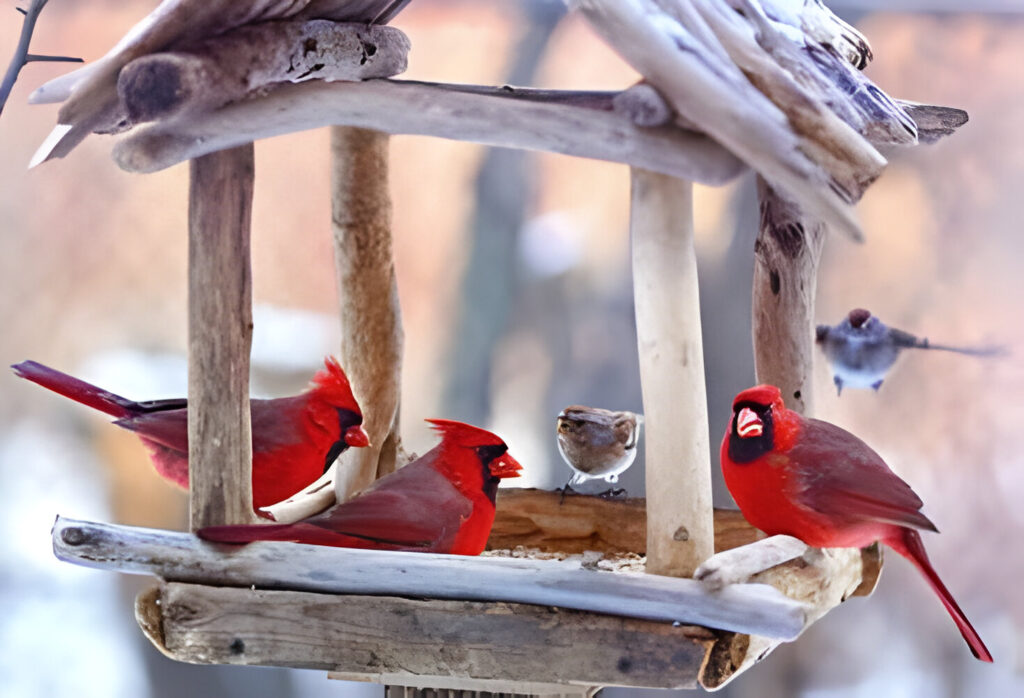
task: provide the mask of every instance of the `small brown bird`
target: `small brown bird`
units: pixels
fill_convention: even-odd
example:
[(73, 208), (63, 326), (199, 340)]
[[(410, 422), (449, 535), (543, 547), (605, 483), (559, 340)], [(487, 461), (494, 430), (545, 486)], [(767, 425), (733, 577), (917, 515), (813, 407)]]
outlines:
[(571, 490), (573, 485), (579, 485), (591, 479), (603, 479), (609, 483), (616, 483), (620, 474), (634, 462), (643, 417), (628, 411), (614, 411), (577, 405), (573, 405), (564, 409), (557, 417), (557, 439), (559, 451), (574, 473), (563, 491)]

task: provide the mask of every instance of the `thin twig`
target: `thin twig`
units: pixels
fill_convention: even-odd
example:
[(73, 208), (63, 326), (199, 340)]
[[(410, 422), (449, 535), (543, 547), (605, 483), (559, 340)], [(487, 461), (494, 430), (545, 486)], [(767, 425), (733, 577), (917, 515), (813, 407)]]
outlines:
[(82, 58), (29, 54), (28, 50), (37, 19), (48, 0), (32, 0), (27, 10), (20, 8), (15, 8), (24, 15), (23, 26), (17, 47), (0, 86), (0, 114), (1, 114), (11, 91), (17, 79), (21, 69), (29, 62), (83, 62)]

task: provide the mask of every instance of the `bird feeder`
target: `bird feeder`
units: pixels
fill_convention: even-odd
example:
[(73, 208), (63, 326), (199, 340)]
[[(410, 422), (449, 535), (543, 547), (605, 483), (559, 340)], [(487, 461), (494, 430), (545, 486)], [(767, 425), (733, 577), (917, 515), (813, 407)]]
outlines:
[(758, 173), (762, 213), (754, 281), (754, 341), (758, 379), (780, 385), (788, 402), (805, 412), (814, 405), (810, 374), (816, 268), (827, 229), (860, 239), (851, 208), (887, 163), (875, 146), (910, 145), (949, 133), (967, 117), (958, 111), (891, 100), (858, 71), (871, 54), (862, 36), (815, 3), (811, 35), (759, 0), (572, 0), (568, 2), (645, 80), (620, 92), (563, 91), (399, 81), (410, 42), (388, 23), (410, 0), (251, 0), (166, 0), (104, 58), (37, 90), (34, 102), (62, 101), (58, 127), (35, 161), (63, 156), (92, 132), (127, 131), (114, 146), (114, 160), (126, 171), (151, 172), (190, 160), (189, 237), (189, 414), (191, 526), (246, 523), (252, 518), (248, 368), (252, 324), (249, 233), (254, 140), (322, 126), (332, 127), (333, 222), (344, 342), (341, 351), (375, 448), (348, 454), (323, 482), (274, 509), (279, 520), (294, 520), (348, 495), (400, 464), (397, 424), (402, 335), (392, 256), (387, 171), (389, 134), (415, 134), (618, 162), (631, 167), (633, 268), (646, 438), (647, 498), (616, 502), (530, 490), (501, 490), (491, 549), (531, 548), (530, 557), (486, 555), (479, 558), (341, 549), (266, 542), (225, 549), (186, 534), (58, 519), (53, 532), (55, 552), (62, 560), (161, 579), (136, 601), (138, 624), (161, 651), (182, 662), (311, 667), (338, 677), (403, 686), (520, 693), (585, 693), (597, 685), (719, 688), (850, 596), (871, 593), (881, 566), (879, 550), (816, 550), (788, 537), (764, 538), (735, 512), (713, 511), (700, 319), (693, 238), (692, 182), (722, 186), (749, 167)]

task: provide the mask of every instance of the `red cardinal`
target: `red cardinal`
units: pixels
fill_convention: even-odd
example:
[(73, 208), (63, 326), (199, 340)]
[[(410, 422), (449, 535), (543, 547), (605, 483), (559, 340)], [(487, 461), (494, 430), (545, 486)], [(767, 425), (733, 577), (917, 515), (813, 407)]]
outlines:
[(763, 385), (740, 392), (734, 400), (732, 420), (721, 445), (721, 460), (725, 482), (747, 521), (770, 535), (787, 534), (815, 547), (863, 547), (879, 540), (912, 562), (920, 570), (955, 622), (975, 657), (988, 663), (993, 661), (988, 650), (931, 565), (917, 529), (938, 531), (932, 522), (919, 511), (923, 502), (904, 481), (892, 472), (881, 457), (856, 436), (827, 422), (806, 418), (785, 408), (778, 387)]
[[(291, 496), (316, 480), (348, 446), (368, 446), (368, 437), (361, 425), (362, 415), (343, 370), (333, 357), (327, 357), (324, 369), (314, 376), (312, 388), (300, 395), (284, 398), (251, 400), (251, 427), (253, 439), (253, 502), (256, 509), (274, 504)], [(183, 487), (188, 487), (187, 399), (176, 399), (135, 402), (113, 394), (73, 377), (32, 361), (11, 366), (16, 374), (64, 396), (115, 417), (115, 424), (136, 433), (150, 452), (155, 468), (160, 475)]]
[(317, 515), (293, 524), (217, 526), (200, 529), (197, 534), (206, 540), (230, 543), (246, 543), (259, 540), (287, 541), (339, 547), (477, 555), (484, 550), (495, 517), (495, 498), (500, 479), (519, 476), (520, 464), (507, 453), (507, 446), (499, 437), (485, 430), (455, 421), (429, 420), (441, 435), (441, 443), (420, 458), (375, 482), (363, 492)]

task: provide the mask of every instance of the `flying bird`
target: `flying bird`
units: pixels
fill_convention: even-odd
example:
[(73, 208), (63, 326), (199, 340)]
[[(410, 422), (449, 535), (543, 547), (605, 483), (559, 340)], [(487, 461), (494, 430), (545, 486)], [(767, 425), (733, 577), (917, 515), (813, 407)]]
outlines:
[(643, 417), (628, 411), (615, 411), (572, 404), (557, 416), (556, 433), (559, 452), (574, 473), (562, 492), (592, 479), (602, 479), (611, 484), (617, 483), (619, 477), (635, 460)]
[(935, 525), (919, 511), (923, 503), (906, 482), (893, 473), (881, 457), (856, 436), (830, 423), (806, 418), (785, 407), (778, 387), (762, 385), (740, 392), (734, 400), (732, 418), (721, 445), (720, 456), (725, 483), (747, 521), (769, 535), (791, 535), (814, 547), (864, 547), (879, 540), (910, 561), (923, 575), (956, 624), (976, 659), (991, 663), (991, 654), (931, 565), (918, 530), (937, 531)]
[(927, 338), (919, 338), (907, 332), (889, 327), (867, 310), (858, 308), (849, 312), (847, 317), (834, 326), (818, 325), (816, 331), (816, 341), (822, 348), (830, 365), (837, 391), (841, 394), (843, 388), (871, 388), (877, 391), (902, 350), (910, 348), (938, 350), (983, 357), (1003, 355), (1006, 351), (997, 347), (964, 348), (931, 343)]
[[(268, 506), (285, 499), (317, 480), (348, 446), (368, 446), (368, 437), (362, 426), (362, 413), (352, 393), (348, 379), (336, 359), (327, 356), (324, 369), (315, 375), (309, 390), (293, 397), (251, 400), (252, 464), (253, 509)], [(133, 401), (31, 360), (11, 366), (15, 373), (48, 389), (114, 417), (116, 425), (136, 433), (149, 451), (154, 467), (161, 476), (183, 487), (189, 487), (187, 399)]]
[(260, 540), (285, 541), (340, 547), (476, 555), (484, 550), (494, 520), (496, 492), (501, 479), (520, 476), (521, 465), (510, 455), (506, 443), (491, 432), (460, 422), (444, 420), (428, 420), (442, 437), (436, 447), (407, 465), (378, 480), (359, 494), (319, 514), (292, 524), (270, 525), (231, 525), (202, 528), (197, 533), (202, 539), (225, 543), (246, 543)]

